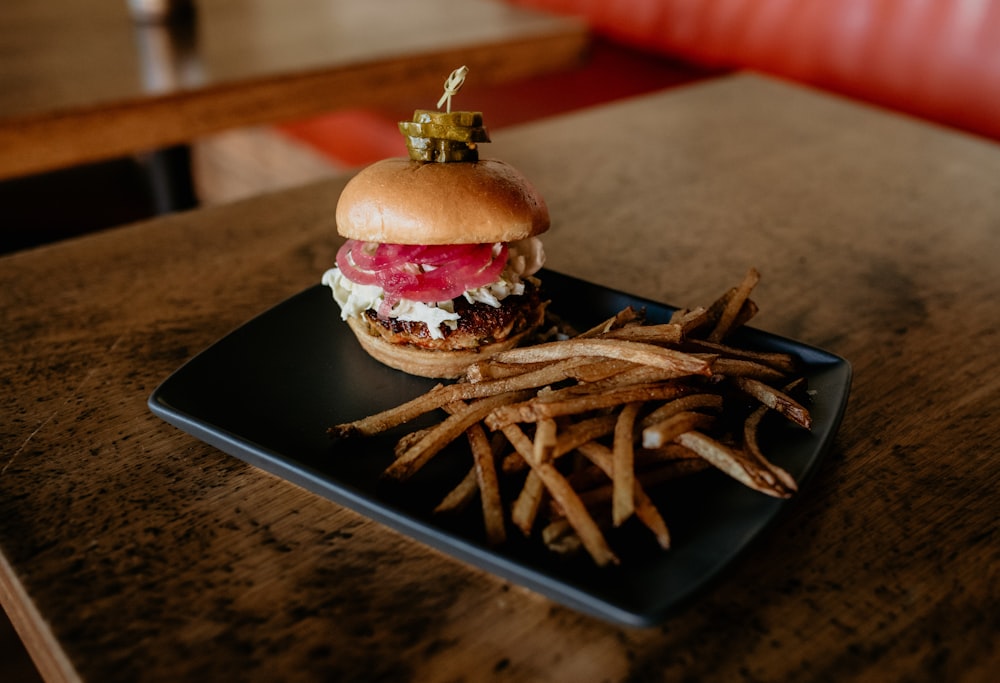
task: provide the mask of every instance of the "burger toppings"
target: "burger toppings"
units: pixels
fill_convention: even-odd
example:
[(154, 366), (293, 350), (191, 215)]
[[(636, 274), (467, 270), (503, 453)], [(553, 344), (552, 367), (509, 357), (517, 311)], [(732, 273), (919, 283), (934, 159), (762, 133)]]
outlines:
[(484, 345), (508, 338), (519, 331), (536, 326), (542, 322), (546, 307), (535, 279), (531, 278), (524, 281), (524, 294), (508, 297), (495, 307), (480, 302), (470, 302), (462, 296), (448, 302), (459, 318), (439, 328), (435, 337), (430, 334), (430, 328), (424, 323), (404, 320), (400, 318), (380, 318), (374, 309), (367, 309), (358, 319), (364, 321), (367, 333), (393, 344), (435, 351), (475, 350)]
[(545, 256), (539, 239), (530, 238), (510, 243), (444, 245), (397, 245), (348, 240), (337, 253), (337, 267), (326, 272), (322, 282), (331, 287), (343, 320), (372, 308), (380, 317), (425, 323), (431, 336), (437, 339), (443, 338), (441, 324), (455, 330), (459, 316), (451, 300), (462, 296), (468, 303), (483, 303), (496, 308), (506, 296), (524, 294), (523, 278), (531, 276), (541, 268)]
[(359, 171), (342, 189), (336, 208), (337, 232), (347, 240), (337, 252), (336, 265), (324, 274), (321, 282), (330, 287), (344, 319), (366, 353), (389, 367), (424, 377), (459, 378), (469, 363), (529, 341), (544, 322), (547, 303), (535, 274), (543, 265), (544, 253), (538, 236), (550, 227), (549, 211), (542, 197), (524, 176), (502, 160), (478, 158), (480, 145), (491, 141), (480, 112), (450, 110), (450, 99), (462, 85), (467, 70), (464, 66), (449, 76), (441, 103), (448, 102), (448, 111), (415, 110), (412, 120), (398, 123), (409, 153), (408, 158), (383, 159)]
[(494, 282), (507, 262), (508, 249), (503, 243), (489, 244), (415, 246), (409, 245), (377, 244), (348, 240), (338, 252), (337, 265), (346, 277), (361, 284), (378, 285), (384, 293), (380, 314), (387, 315), (395, 303), (404, 298), (416, 301), (437, 301), (455, 298), (464, 292)]

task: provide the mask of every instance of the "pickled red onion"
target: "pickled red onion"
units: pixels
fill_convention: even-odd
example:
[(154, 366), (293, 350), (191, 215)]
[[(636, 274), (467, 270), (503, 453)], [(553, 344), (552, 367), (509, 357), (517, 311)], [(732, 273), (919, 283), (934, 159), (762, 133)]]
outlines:
[(338, 267), (347, 279), (357, 284), (368, 285), (376, 284), (375, 272), (365, 266), (355, 265), (359, 262), (368, 264), (362, 252), (364, 243), (356, 240), (349, 240), (337, 251), (336, 262)]
[(385, 291), (385, 297), (382, 308), (391, 307), (400, 299), (427, 302), (446, 301), (460, 296), (463, 292), (490, 284), (499, 278), (507, 261), (508, 251), (507, 245), (503, 243), (494, 257), (494, 244), (442, 245), (413, 245), (379, 244), (372, 250), (371, 244), (357, 240), (348, 240), (337, 252), (337, 265), (347, 279), (362, 285), (377, 285)]

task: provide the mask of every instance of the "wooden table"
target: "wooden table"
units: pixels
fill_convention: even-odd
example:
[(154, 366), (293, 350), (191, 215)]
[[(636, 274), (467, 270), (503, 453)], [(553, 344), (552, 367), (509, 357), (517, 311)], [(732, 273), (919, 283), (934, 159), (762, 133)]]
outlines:
[(570, 66), (579, 62), (586, 44), (586, 28), (580, 20), (545, 15), (492, 0), (423, 0), (419, 3), (395, 3), (390, 0), (196, 0), (195, 21), (167, 26), (138, 26), (130, 20), (125, 0), (87, 3), (65, 0), (8, 0), (0, 22), (0, 179), (23, 175), (184, 143), (206, 134), (234, 127), (285, 120), (343, 107), (375, 104), (417, 94), (438, 93), (449, 72), (465, 63), (478, 83), (501, 82)]
[(315, 283), (336, 253), (333, 214), (341, 180), (152, 221), (0, 259), (3, 401), (0, 473), (1, 597), (43, 673), (51, 680), (604, 680), (983, 680), (998, 667), (997, 526), (1000, 294), (996, 254), (1000, 252), (1000, 148), (990, 143), (759, 77), (744, 74), (505, 131), (488, 150), (523, 170), (546, 195), (555, 224), (546, 239), (551, 268), (626, 291), (678, 304), (707, 302), (754, 265), (762, 271), (757, 326), (828, 349), (851, 360), (855, 373), (852, 398), (832, 451), (789, 512), (713, 588), (654, 629), (621, 628), (581, 614), (454, 560), (201, 443), (150, 415), (145, 400), (156, 385), (186, 359), (253, 315)]

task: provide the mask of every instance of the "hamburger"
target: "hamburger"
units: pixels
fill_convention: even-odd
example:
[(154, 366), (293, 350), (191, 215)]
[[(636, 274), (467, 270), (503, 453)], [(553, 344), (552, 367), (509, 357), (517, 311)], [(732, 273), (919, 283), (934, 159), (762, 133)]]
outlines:
[(543, 323), (546, 304), (536, 274), (544, 262), (544, 251), (538, 236), (550, 227), (549, 212), (542, 197), (522, 174), (503, 161), (478, 157), (478, 143), (489, 141), (479, 112), (442, 112), (417, 110), (413, 121), (399, 123), (410, 151), (410, 157), (385, 159), (362, 169), (345, 187), (336, 206), (336, 229), (346, 240), (337, 253), (336, 266), (325, 273), (321, 282), (330, 287), (344, 319), (365, 351), (381, 363), (410, 374), (435, 378), (460, 377), (471, 363), (525, 342)]

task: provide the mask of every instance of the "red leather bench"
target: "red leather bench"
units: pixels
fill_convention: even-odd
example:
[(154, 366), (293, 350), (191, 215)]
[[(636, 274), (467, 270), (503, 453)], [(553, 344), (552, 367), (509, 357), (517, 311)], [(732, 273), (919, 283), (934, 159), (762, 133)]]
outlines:
[[(585, 18), (596, 37), (590, 61), (578, 70), (539, 78), (512, 85), (476, 88), (473, 75), (459, 97), (462, 107), (482, 110), (491, 129), (683, 83), (723, 69), (750, 69), (794, 80), (1000, 141), (1000, 4), (991, 0), (839, 0), (812, 2), (793, 0), (507, 0), (512, 3)], [(341, 166), (361, 166), (383, 157), (406, 154), (395, 122), (410, 116), (412, 109), (433, 106), (433, 102), (411, 102), (390, 110), (347, 110), (278, 127), (280, 131), (318, 151)]]
[(791, 79), (998, 140), (1000, 136), (1000, 4), (991, 0), (825, 0), (509, 0), (515, 4), (584, 17), (596, 33), (635, 46), (707, 66), (752, 69)]

